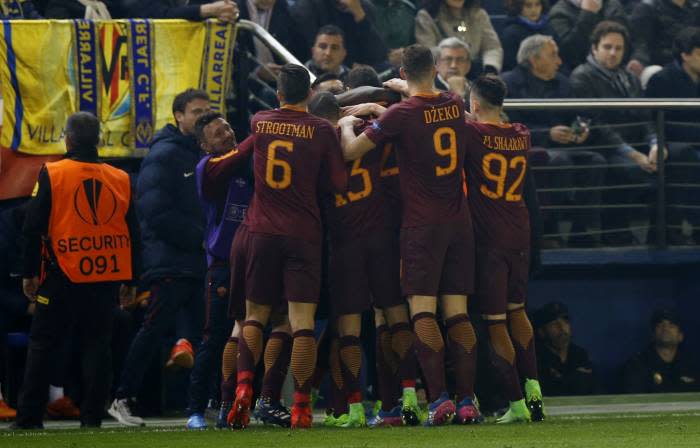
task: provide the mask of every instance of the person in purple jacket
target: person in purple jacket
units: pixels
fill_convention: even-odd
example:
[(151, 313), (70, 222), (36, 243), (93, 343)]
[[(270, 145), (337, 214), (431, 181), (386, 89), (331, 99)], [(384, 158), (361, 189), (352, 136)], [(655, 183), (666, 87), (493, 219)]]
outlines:
[[(221, 360), (221, 355), (231, 333), (234, 321), (228, 313), (230, 275), (229, 255), (233, 238), (246, 213), (253, 191), (252, 181), (246, 175), (251, 151), (246, 151), (243, 144), (237, 145), (234, 132), (221, 114), (214, 112), (206, 112), (196, 121), (194, 131), (201, 149), (207, 153), (197, 165), (195, 170), (197, 194), (206, 220), (205, 245), (208, 268), (205, 283), (206, 320), (202, 342), (197, 350), (190, 381), (187, 428), (192, 429), (202, 429), (207, 427), (203, 416), (209, 397), (210, 383), (214, 369)], [(220, 423), (225, 426), (226, 413)]]

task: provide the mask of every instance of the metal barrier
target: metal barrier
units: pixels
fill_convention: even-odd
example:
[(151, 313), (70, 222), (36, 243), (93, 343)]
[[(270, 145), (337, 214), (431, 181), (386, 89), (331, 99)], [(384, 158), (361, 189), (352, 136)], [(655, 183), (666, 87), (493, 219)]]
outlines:
[[(654, 117), (653, 121), (628, 123), (590, 125), (591, 131), (601, 128), (621, 128), (633, 126), (652, 126), (656, 133), (658, 148), (666, 148), (667, 144), (678, 143), (694, 145), (700, 150), (700, 142), (673, 142), (666, 139), (666, 124), (694, 127), (700, 127), (699, 123), (665, 121), (666, 111), (689, 110), (700, 110), (700, 101), (692, 99), (511, 99), (505, 101), (505, 111), (557, 111), (584, 110), (588, 111), (605, 110), (630, 110), (643, 109), (653, 111)], [(688, 204), (668, 204), (667, 189), (700, 189), (700, 183), (667, 183), (667, 166), (700, 167), (700, 158), (689, 162), (665, 162), (663, 150), (657, 152), (655, 225), (572, 233), (568, 232), (569, 236), (612, 233), (616, 232), (655, 228), (656, 244), (663, 249), (667, 246), (667, 229), (672, 228), (680, 231), (681, 225), (667, 225), (666, 208), (681, 210), (700, 211), (700, 205)], [(606, 185), (594, 187), (567, 186), (556, 188), (538, 188), (538, 194), (590, 191), (631, 190), (652, 187), (647, 183), (621, 185)], [(546, 205), (540, 208), (547, 211), (582, 210), (596, 208), (601, 209), (643, 209), (650, 206), (646, 204), (601, 204), (591, 205)], [(600, 164), (532, 167), (534, 174), (550, 171), (598, 169), (604, 170), (635, 165), (631, 161), (630, 164)], [(620, 145), (577, 145), (553, 148), (562, 151), (582, 151), (586, 150), (600, 152), (617, 148)], [(648, 144), (648, 142), (624, 142), (634, 147)], [(532, 128), (532, 133), (548, 131), (549, 128), (544, 129)], [(559, 237), (564, 234), (555, 233), (543, 235), (547, 237)], [(700, 226), (693, 226), (694, 231)]]
[[(295, 63), (293, 64), (305, 65), (301, 62), (280, 43), (263, 27), (249, 20), (239, 20), (237, 23), (239, 29), (250, 33), (259, 39), (277, 56), (285, 63)], [(311, 84), (315, 81), (316, 77), (314, 74), (309, 71)]]
[[(671, 110), (700, 110), (700, 101), (691, 99), (510, 99), (505, 101), (505, 111), (555, 111), (584, 110), (588, 111), (603, 110), (654, 110), (655, 116), (653, 121), (644, 122), (592, 125), (589, 129), (594, 130), (604, 127), (611, 129), (633, 126), (651, 126), (655, 129), (659, 148), (665, 148), (668, 142), (665, 133), (665, 125), (670, 124), (700, 127), (700, 124), (671, 122), (665, 121), (665, 112)], [(666, 166), (681, 166), (700, 167), (700, 162), (694, 160), (692, 163), (664, 162), (664, 150), (657, 153), (655, 224), (578, 232), (551, 233), (542, 236), (547, 237), (580, 236), (597, 234), (602, 235), (627, 231), (656, 229), (656, 244), (663, 249), (667, 246), (667, 229), (681, 227), (667, 224), (666, 211), (669, 207), (678, 210), (700, 210), (700, 205), (686, 204), (667, 204), (667, 189), (693, 189), (700, 188), (700, 183), (667, 183)], [(239, 31), (248, 32), (259, 39), (278, 57), (285, 63), (303, 64), (261, 26), (248, 20), (239, 20)], [(609, 204), (600, 203), (588, 205), (568, 204), (543, 205), (540, 209), (545, 212), (582, 211), (587, 209), (610, 210), (642, 210), (650, 207), (650, 204)], [(538, 188), (538, 194), (547, 194), (644, 189), (652, 187), (649, 183), (629, 183), (620, 185), (604, 185), (591, 187), (568, 186), (552, 188)], [(568, 170), (603, 170), (633, 166), (632, 162), (619, 164), (604, 163), (598, 164), (559, 166), (533, 166), (532, 170), (535, 174)], [(579, 145), (568, 147), (556, 147), (557, 151), (581, 151), (585, 150), (599, 152), (616, 149), (620, 145)], [(266, 100), (250, 91), (247, 98), (249, 105), (253, 105), (259, 110), (273, 107)], [(264, 89), (267, 84), (253, 71), (246, 77), (249, 83)], [(264, 69), (264, 65), (251, 52), (246, 52), (245, 56)], [(624, 142), (632, 146), (641, 146), (648, 142)], [(533, 128), (531, 132), (542, 132), (546, 130)], [(311, 83), (317, 78), (310, 71)], [(700, 149), (700, 142), (695, 142)], [(700, 223), (695, 229), (700, 229)]]

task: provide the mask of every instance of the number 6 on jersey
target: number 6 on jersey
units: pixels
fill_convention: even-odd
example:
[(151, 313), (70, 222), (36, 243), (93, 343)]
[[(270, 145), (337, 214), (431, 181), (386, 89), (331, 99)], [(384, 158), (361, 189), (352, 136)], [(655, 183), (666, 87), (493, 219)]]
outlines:
[[(293, 152), (293, 142), (282, 140), (273, 140), (268, 146), (265, 181), (271, 188), (278, 189), (286, 189), (291, 183), (292, 170), (288, 162), (276, 158), (278, 148), (279, 149), (283, 149), (289, 152)], [(281, 170), (281, 179), (279, 175)]]

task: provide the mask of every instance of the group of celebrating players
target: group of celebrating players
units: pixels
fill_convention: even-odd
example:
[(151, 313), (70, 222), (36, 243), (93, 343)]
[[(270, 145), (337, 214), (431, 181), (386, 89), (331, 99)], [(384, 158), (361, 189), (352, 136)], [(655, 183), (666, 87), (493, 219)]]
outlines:
[[(227, 153), (213, 153), (204, 163), (203, 176), (240, 173), (252, 156), (254, 193), (245, 219), (236, 231), (231, 248), (231, 292), (229, 312), (237, 322), (223, 354), (222, 419), (233, 428), (246, 428), (252, 415), (292, 428), (309, 428), (312, 423), (312, 391), (320, 383), (326, 356), (331, 375), (331, 388), (336, 398), (326, 423), (346, 427), (416, 424), (476, 423), (482, 421), (474, 393), (477, 338), (466, 308), (468, 295), (487, 325), (491, 368), (510, 404), (500, 423), (543, 420), (542, 394), (537, 379), (533, 331), (524, 309), (528, 276), (530, 235), (528, 215), (522, 196), (530, 139), (528, 128), (500, 120), (506, 86), (497, 76), (482, 76), (472, 84), (469, 114), (461, 97), (434, 89), (434, 56), (428, 47), (413, 45), (404, 50), (401, 73), (405, 81), (393, 80), (390, 85), (408, 97), (386, 108), (369, 102), (341, 109), (332, 93), (310, 94), (309, 74), (301, 65), (283, 65), (277, 82), (281, 108), (255, 114), (251, 124), (251, 136)], [(361, 390), (361, 314), (374, 309), (376, 328), (377, 389), (382, 408), (366, 422)], [(329, 327), (318, 345), (314, 336), (315, 317), (321, 294), (324, 239), (328, 240)], [(196, 125), (197, 134), (230, 141), (233, 131), (219, 114), (202, 115)], [(289, 367), (295, 390), (291, 412), (280, 403), (280, 390)], [(427, 416), (421, 415), (415, 388), (419, 365), (429, 401)], [(265, 371), (260, 399), (252, 406), (256, 367), (263, 357)], [(454, 397), (447, 393), (445, 359), (450, 361)], [(269, 324), (273, 328), (264, 346), (264, 328)]]

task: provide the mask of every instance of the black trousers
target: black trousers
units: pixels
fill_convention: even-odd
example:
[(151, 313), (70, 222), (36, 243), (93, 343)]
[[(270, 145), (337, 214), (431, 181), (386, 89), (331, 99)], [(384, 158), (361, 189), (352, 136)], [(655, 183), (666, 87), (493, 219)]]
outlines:
[(49, 276), (39, 289), (36, 309), (32, 323), (24, 379), (19, 397), (17, 422), (20, 426), (41, 424), (48, 397), (48, 386), (56, 368), (54, 353), (60, 350), (66, 338), (73, 334), (75, 343), (80, 344), (82, 380), (81, 425), (99, 426), (108, 396), (111, 378), (111, 346), (113, 311), (117, 303), (118, 284), (75, 284), (67, 281), (57, 274)]

